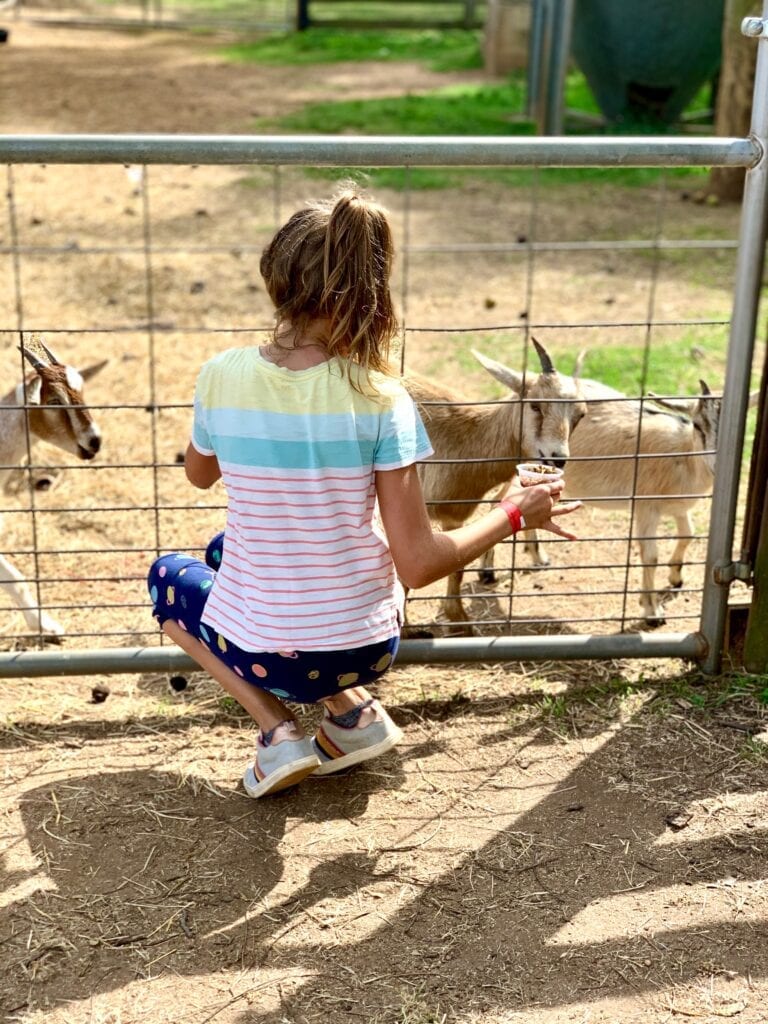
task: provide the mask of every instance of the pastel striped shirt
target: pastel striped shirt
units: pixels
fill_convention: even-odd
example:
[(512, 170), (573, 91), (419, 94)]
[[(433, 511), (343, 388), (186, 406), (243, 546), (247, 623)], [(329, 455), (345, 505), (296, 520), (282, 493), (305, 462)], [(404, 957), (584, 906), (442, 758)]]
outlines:
[(405, 467), (433, 453), (416, 406), (398, 379), (371, 373), (376, 396), (357, 392), (337, 359), (297, 372), (264, 360), (257, 347), (229, 349), (203, 365), (196, 386), (192, 444), (201, 454), (217, 456), (228, 498), (223, 560), (209, 595), (203, 621), (247, 651), (346, 649), (363, 646), (397, 635), (403, 595), (384, 535), (374, 526), (375, 472)]

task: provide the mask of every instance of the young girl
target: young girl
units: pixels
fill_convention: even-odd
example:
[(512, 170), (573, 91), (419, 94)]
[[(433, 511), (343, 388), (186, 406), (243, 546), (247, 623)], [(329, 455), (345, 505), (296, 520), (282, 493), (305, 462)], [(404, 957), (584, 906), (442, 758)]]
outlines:
[[(401, 739), (400, 730), (366, 688), (390, 668), (398, 648), (403, 592), (397, 576), (412, 589), (422, 587), (469, 563), (522, 526), (543, 528), (573, 540), (552, 518), (572, 512), (579, 503), (556, 505), (563, 483), (537, 485), (506, 497), (478, 520), (446, 533), (432, 532), (415, 465), (433, 453), (419, 415), (403, 384), (388, 369), (389, 344), (398, 330), (388, 286), (394, 249), (385, 210), (352, 191), (344, 191), (332, 203), (316, 203), (292, 215), (263, 252), (260, 269), (276, 311), (276, 326), (268, 345), (227, 350), (203, 365), (197, 381), (192, 434), (185, 456), (186, 476), (194, 486), (205, 489), (222, 477), (228, 497), (226, 529), (210, 543), (204, 562), (182, 554), (164, 555), (152, 565), (148, 582), (156, 616), (165, 632), (245, 708), (259, 726), (255, 759), (242, 778), (246, 792), (255, 798), (287, 788), (311, 773), (328, 775), (386, 752)], [(301, 704), (323, 702), (325, 715), (315, 736), (308, 738), (286, 700)], [(373, 520), (377, 501), (383, 534)]]

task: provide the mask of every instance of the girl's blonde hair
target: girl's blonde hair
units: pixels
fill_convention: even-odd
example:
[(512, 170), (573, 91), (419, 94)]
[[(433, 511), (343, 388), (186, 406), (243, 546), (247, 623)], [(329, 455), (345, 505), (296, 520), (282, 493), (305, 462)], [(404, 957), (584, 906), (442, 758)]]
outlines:
[(340, 356), (360, 365), (366, 374), (372, 370), (387, 372), (390, 343), (398, 331), (389, 286), (394, 250), (391, 230), (384, 207), (346, 187), (333, 200), (315, 202), (296, 212), (276, 234), (261, 256), (260, 270), (276, 312), (275, 343), (281, 326), (289, 322), (299, 334), (322, 317), (329, 322), (328, 350), (331, 356)]

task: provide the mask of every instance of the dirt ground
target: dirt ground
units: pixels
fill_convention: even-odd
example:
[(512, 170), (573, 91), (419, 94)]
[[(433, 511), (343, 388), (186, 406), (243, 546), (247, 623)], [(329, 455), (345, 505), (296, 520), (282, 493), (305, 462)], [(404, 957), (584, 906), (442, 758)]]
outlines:
[[(5, 680), (0, 691), (2, 894), (0, 900), (0, 1009), (5, 1020), (34, 1024), (284, 1024), (441, 1024), (531, 1024), (768, 1021), (765, 746), (765, 685), (732, 674), (706, 682), (679, 662), (550, 663), (396, 668), (380, 692), (406, 737), (396, 753), (342, 778), (308, 781), (289, 795), (254, 803), (237, 786), (254, 740), (248, 721), (199, 674), (178, 694), (164, 675)], [(151, 168), (145, 181), (135, 168), (14, 167), (1, 226), (2, 352), (13, 354), (19, 320), (79, 366), (110, 358), (88, 390), (106, 439), (97, 466), (66, 468), (30, 512), (6, 512), (4, 550), (41, 548), (42, 595), (68, 629), (63, 648), (156, 643), (142, 588), (146, 564), (156, 547), (198, 548), (220, 524), (221, 495), (199, 499), (182, 488), (175, 456), (185, 443), (191, 386), (200, 362), (224, 345), (248, 343), (270, 320), (257, 255), (277, 219), (302, 199), (333, 187), (296, 169)], [(668, 252), (663, 257), (628, 251), (478, 253), (477, 242), (637, 239), (653, 237), (662, 216), (664, 238), (735, 238), (738, 211), (682, 202), (678, 190), (548, 189), (545, 203), (470, 174), (452, 192), (379, 192), (392, 211), (402, 256), (397, 274), (409, 365), (462, 385), (472, 398), (499, 397), (468, 351), (473, 346), (518, 366), (526, 319), (559, 361), (618, 342), (642, 347), (650, 318), (659, 343), (679, 336), (678, 320), (720, 321), (730, 315), (731, 251)], [(227, 65), (201, 36), (78, 31), (17, 23), (0, 62), (3, 132), (248, 132), (254, 120), (324, 98), (417, 92), (478, 75), (441, 75), (407, 64), (265, 68)], [(552, 573), (517, 572), (512, 608), (506, 578), (491, 595), (470, 578), (466, 598), (482, 629), (596, 632), (636, 627), (633, 595), (624, 609), (622, 514), (588, 511), (580, 549), (553, 551)], [(694, 544), (684, 591), (669, 602), (670, 628), (687, 630), (696, 620), (703, 542)], [(714, 388), (722, 381), (722, 358), (705, 323), (684, 333), (693, 359)], [(21, 619), (2, 606), (2, 648), (23, 648)], [(412, 605), (414, 618), (431, 623), (438, 614), (436, 589)], [(32, 575), (32, 556), (18, 555), (16, 563)], [(91, 688), (107, 685), (112, 693), (99, 702)]]

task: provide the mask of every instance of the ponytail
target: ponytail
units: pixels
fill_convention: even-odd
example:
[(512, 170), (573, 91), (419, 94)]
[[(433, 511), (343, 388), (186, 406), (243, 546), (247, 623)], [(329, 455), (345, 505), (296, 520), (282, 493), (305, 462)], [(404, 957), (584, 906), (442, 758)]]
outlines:
[(360, 365), (364, 371), (387, 371), (390, 343), (398, 329), (389, 287), (394, 249), (391, 230), (384, 208), (346, 188), (330, 203), (318, 203), (296, 213), (276, 235), (262, 256), (261, 271), (276, 310), (277, 326), (289, 321), (298, 330), (304, 329), (314, 320), (323, 318), (329, 321), (328, 350), (331, 356), (340, 356)]

